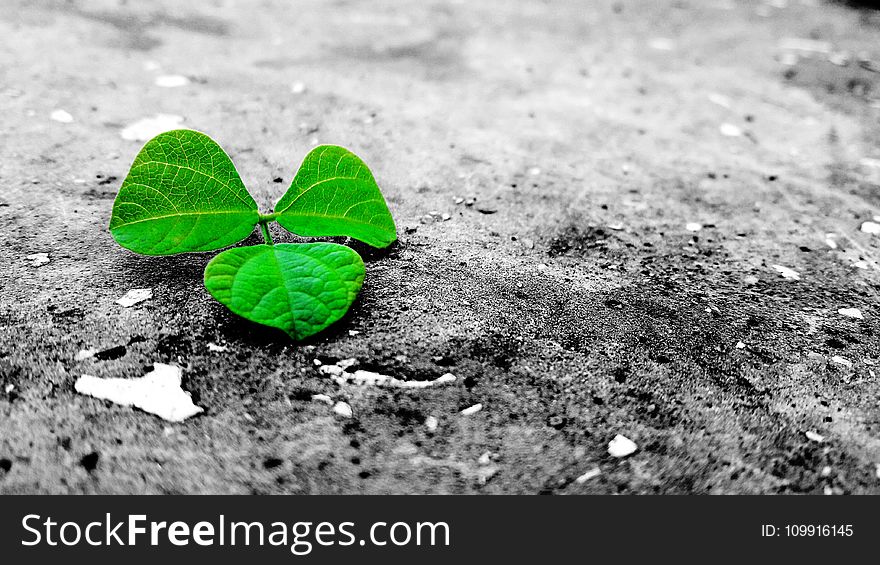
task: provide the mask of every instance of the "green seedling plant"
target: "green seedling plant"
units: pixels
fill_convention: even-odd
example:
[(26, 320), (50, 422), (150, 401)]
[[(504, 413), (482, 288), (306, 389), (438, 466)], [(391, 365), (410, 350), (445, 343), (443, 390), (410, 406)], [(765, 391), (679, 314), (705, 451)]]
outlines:
[(369, 168), (349, 150), (333, 145), (317, 146), (306, 156), (292, 182), (271, 213), (261, 214), (227, 153), (211, 138), (197, 131), (183, 129), (162, 133), (147, 142), (135, 159), (115, 199), (109, 229), (114, 239), (123, 247), (141, 255), (168, 255), (219, 250), (244, 240), (259, 226), (264, 244), (227, 249), (216, 256), (206, 266), (203, 283), (210, 294), (232, 312), (254, 322), (282, 330), (297, 341), (317, 333), (344, 316), (360, 291), (365, 275), (364, 261), (356, 251), (344, 245), (326, 242), (274, 244), (267, 225), (274, 222), (295, 235), (306, 237), (347, 236), (381, 249), (396, 241), (396, 227), (387, 205)]

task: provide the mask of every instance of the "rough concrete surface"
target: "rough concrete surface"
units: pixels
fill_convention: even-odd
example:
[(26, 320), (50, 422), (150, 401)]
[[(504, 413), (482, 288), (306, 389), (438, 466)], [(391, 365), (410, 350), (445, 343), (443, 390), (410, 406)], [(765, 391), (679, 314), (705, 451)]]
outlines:
[[(0, 257), (4, 266), (0, 313), (0, 493), (880, 493), (880, 311), (877, 307), (880, 237), (859, 228), (880, 211), (880, 19), (876, 12), (838, 3), (786, 1), (320, 2), (245, 1), (173, 2), (6, 0), (0, 8)], [(134, 255), (117, 246), (106, 230), (114, 196), (142, 142), (122, 139), (122, 128), (159, 113), (183, 116), (183, 126), (208, 132), (228, 151), (263, 211), (282, 195), (302, 157), (316, 143), (344, 144), (364, 158), (376, 175), (399, 226), (399, 242), (383, 253), (356, 246), (367, 259), (367, 278), (360, 298), (343, 321), (303, 344), (235, 317), (206, 294), (201, 274), (212, 253), (153, 258)], [(181, 367), (184, 387), (205, 412), (179, 424), (74, 392), (78, 376), (141, 378), (157, 362)], [(410, 381), (455, 374), (453, 384), (420, 389), (340, 386), (316, 367), (350, 358), (362, 368)], [(133, 288), (152, 288), (152, 298), (126, 309), (115, 301)], [(612, 457), (607, 444), (620, 433), (638, 446), (630, 456)], [(347, 419), (313, 394), (348, 403), (354, 414)], [(156, 86), (165, 74), (189, 78), (181, 87)], [(840, 315), (840, 308), (858, 308), (864, 319)], [(785, 278), (773, 265), (793, 269), (800, 278)], [(296, 241), (275, 225), (275, 241)], [(464, 416), (459, 411), (479, 403), (483, 410)], [(78, 361), (80, 350), (99, 352)]]

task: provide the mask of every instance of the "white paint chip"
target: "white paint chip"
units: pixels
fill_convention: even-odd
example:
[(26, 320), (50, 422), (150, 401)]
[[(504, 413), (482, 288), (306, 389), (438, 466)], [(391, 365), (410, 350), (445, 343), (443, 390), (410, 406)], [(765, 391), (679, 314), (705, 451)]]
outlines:
[(825, 440), (824, 436), (821, 435), (816, 432), (812, 431), (808, 431), (806, 432), (805, 433), (806, 437), (812, 441), (819, 443), (823, 442)]
[(632, 454), (638, 449), (637, 444), (628, 438), (618, 433), (608, 444), (608, 452), (611, 456), (619, 458), (625, 457)]
[(210, 352), (224, 352), (228, 351), (228, 347), (212, 343), (207, 343), (207, 347)]
[(190, 81), (186, 76), (180, 75), (161, 75), (156, 77), (154, 85), (165, 88), (173, 88), (187, 85)]
[(741, 128), (733, 124), (728, 123), (724, 123), (720, 125), (719, 130), (722, 135), (730, 137), (738, 137), (744, 134)]
[(456, 380), (455, 374), (447, 373), (433, 380), (419, 381), (402, 380), (391, 376), (365, 370), (357, 370), (350, 372), (346, 370), (357, 363), (356, 359), (338, 361), (335, 365), (324, 365), (319, 367), (319, 372), (328, 376), (340, 386), (349, 384), (357, 386), (371, 386), (420, 389), (452, 382)]
[(62, 109), (57, 109), (52, 111), (50, 115), (50, 119), (60, 123), (70, 123), (74, 121), (73, 115)]
[(880, 234), (880, 223), (872, 221), (866, 221), (861, 224), (860, 231), (867, 233), (874, 235)]
[(574, 481), (578, 484), (582, 484), (600, 475), (601, 473), (601, 469), (597, 467), (592, 469), (577, 477)]
[(434, 416), (428, 416), (425, 421), (426, 429), (430, 432), (435, 432), (439, 424), (438, 419)]
[(702, 224), (695, 222), (688, 222), (685, 226), (685, 230), (692, 232), (696, 232), (700, 231), (703, 227)]
[(790, 280), (800, 280), (800, 275), (794, 270), (784, 266), (778, 265), (772, 265), (773, 269), (777, 271), (783, 278)]
[(124, 307), (129, 307), (152, 298), (152, 290), (148, 288), (146, 289), (132, 289), (116, 301), (116, 303)]
[(158, 114), (152, 117), (144, 118), (133, 123), (121, 130), (120, 134), (123, 139), (135, 141), (146, 141), (161, 133), (180, 128), (184, 118), (180, 116), (168, 114)]
[(50, 262), (49, 255), (48, 253), (35, 253), (35, 254), (26, 255), (25, 259), (29, 262), (29, 266), (38, 267), (46, 264)]
[(112, 378), (99, 378), (89, 375), (83, 375), (75, 382), (75, 390), (79, 393), (106, 400), (125, 406), (133, 406), (172, 422), (180, 422), (203, 411), (203, 409), (193, 404), (190, 394), (181, 388), (182, 372), (178, 367), (155, 362), (153, 370), (142, 377), (134, 379)]
[(467, 416), (475, 414), (483, 409), (483, 404), (479, 403), (459, 411), (461, 415)]
[(351, 418), (353, 415), (353, 411), (350, 405), (346, 402), (338, 401), (333, 407), (333, 411), (337, 414), (343, 417), (347, 418)]
[(864, 319), (864, 318), (861, 312), (858, 308), (842, 308), (838, 310), (838, 313), (844, 316), (860, 319)]
[(847, 359), (841, 356), (833, 356), (832, 358), (831, 356), (831, 361), (835, 363), (849, 367), (852, 367), (853, 363)]

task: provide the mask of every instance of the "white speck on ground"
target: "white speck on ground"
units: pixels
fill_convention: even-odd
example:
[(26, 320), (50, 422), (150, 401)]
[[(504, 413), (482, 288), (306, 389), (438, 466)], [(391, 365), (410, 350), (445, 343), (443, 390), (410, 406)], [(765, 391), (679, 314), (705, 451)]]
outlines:
[(349, 404), (345, 402), (339, 401), (333, 406), (333, 410), (336, 414), (346, 418), (350, 418), (353, 416), (353, 412), (352, 408)]
[(616, 231), (622, 231), (624, 228), (623, 224), (618, 223), (614, 223), (612, 224), (607, 224), (606, 227), (611, 230)]
[(829, 42), (802, 38), (790, 38), (784, 38), (779, 41), (779, 48), (784, 50), (801, 51), (806, 52), (827, 54), (831, 52), (832, 47)]
[(426, 429), (430, 432), (435, 432), (439, 424), (438, 419), (434, 416), (428, 416), (425, 421)]
[(357, 370), (353, 372), (349, 372), (344, 369), (352, 366), (358, 362), (354, 359), (337, 362), (335, 365), (324, 365), (319, 368), (320, 372), (331, 377), (339, 386), (350, 384), (358, 386), (384, 386), (400, 388), (409, 388), (420, 389), (456, 381), (456, 377), (452, 373), (447, 373), (433, 380), (403, 380), (387, 375), (365, 370)]
[(7, 384), (4, 388), (4, 390), (7, 394), (13, 391), (15, 387), (15, 385), (13, 384)]
[(25, 256), (25, 260), (29, 261), (29, 265), (33, 267), (38, 267), (49, 263), (49, 253), (36, 253)]
[(731, 109), (731, 100), (726, 96), (719, 93), (708, 93), (708, 100), (717, 105), (727, 109)]
[(541, 169), (538, 167), (531, 167), (528, 171), (529, 175), (533, 176), (537, 176), (541, 174)]
[(299, 82), (294, 82), (291, 86), (291, 92), (294, 94), (301, 94), (305, 92), (306, 88), (305, 84), (302, 82), (297, 81)]
[(837, 234), (830, 232), (826, 234), (825, 242), (828, 247), (832, 249), (837, 249), (838, 245), (836, 241)]
[(145, 61), (143, 64), (143, 69), (146, 71), (151, 72), (159, 70), (161, 67), (159, 63), (155, 61)]
[(97, 349), (85, 349), (79, 351), (75, 357), (75, 361), (81, 361), (93, 357), (97, 353)]
[(460, 412), (461, 415), (467, 416), (475, 414), (483, 409), (483, 405), (480, 403), (478, 403), (462, 410)]
[(57, 109), (52, 111), (50, 115), (50, 119), (60, 123), (70, 123), (74, 121), (73, 115), (62, 109)]
[(743, 282), (747, 285), (751, 286), (757, 284), (759, 281), (758, 277), (751, 275), (747, 275), (749, 276), (744, 277)]
[(630, 439), (618, 433), (608, 444), (608, 452), (612, 457), (621, 458), (630, 455), (638, 449), (637, 444)]
[(805, 432), (806, 437), (812, 441), (819, 443), (823, 442), (825, 440), (824, 436), (821, 435), (816, 432), (810, 430)]
[(152, 117), (144, 118), (133, 123), (121, 130), (120, 134), (123, 139), (135, 141), (146, 141), (161, 133), (172, 130), (177, 129), (182, 125), (184, 118), (180, 116), (169, 114), (158, 114)]
[(154, 85), (165, 88), (173, 88), (187, 85), (190, 81), (186, 76), (180, 75), (161, 75), (156, 77)]
[(352, 337), (356, 336), (360, 334), (360, 331), (356, 330), (349, 330), (348, 333), (348, 335)]
[(742, 136), (743, 132), (741, 128), (733, 124), (728, 123), (724, 123), (719, 126), (719, 130), (722, 135), (730, 137), (735, 137)]
[(738, 349), (743, 349), (747, 346), (746, 345), (744, 342), (740, 341), (738, 341), (735, 347)]
[(794, 270), (784, 266), (778, 265), (772, 265), (773, 269), (777, 271), (783, 278), (790, 280), (800, 280), (800, 274)]
[(152, 298), (152, 289), (147, 288), (145, 289), (133, 289), (129, 291), (123, 296), (118, 299), (116, 303), (124, 307), (130, 307), (144, 301)]
[(228, 351), (228, 347), (226, 346), (218, 345), (213, 343), (209, 343), (208, 342), (207, 347), (210, 352), (224, 352)]
[(842, 308), (838, 310), (838, 313), (844, 316), (854, 318), (860, 319), (864, 319), (861, 311), (857, 308)]
[(79, 393), (114, 402), (124, 406), (133, 406), (172, 422), (180, 422), (196, 414), (201, 413), (203, 409), (193, 404), (190, 394), (181, 388), (182, 372), (178, 367), (155, 362), (153, 370), (141, 377), (134, 379), (112, 378), (103, 379), (88, 375), (82, 375), (75, 383), (75, 390)]
[(479, 465), (487, 465), (491, 464), (492, 460), (491, 456), (492, 456), (491, 452), (487, 451), (483, 453), (482, 453), (477, 462), (478, 462)]
[(329, 405), (333, 404), (332, 398), (325, 394), (315, 394), (310, 397), (312, 401), (324, 403)]
[(667, 38), (657, 37), (659, 38), (654, 38), (649, 41), (648, 46), (652, 49), (662, 51), (672, 51), (675, 47), (675, 43), (671, 39)]
[(685, 226), (685, 230), (692, 232), (697, 232), (701, 230), (703, 226), (699, 223), (695, 222), (688, 222)]
[(880, 464), (876, 464), (875, 471), (875, 475), (879, 480), (880, 478)]
[(602, 470), (598, 467), (590, 470), (577, 477), (574, 481), (578, 484), (582, 484), (600, 475)]
[(841, 356), (833, 356), (832, 358), (831, 356), (831, 361), (835, 363), (849, 367), (852, 367), (853, 363), (847, 359)]
[(880, 224), (873, 221), (866, 221), (861, 224), (860, 231), (867, 233), (874, 235), (880, 234)]

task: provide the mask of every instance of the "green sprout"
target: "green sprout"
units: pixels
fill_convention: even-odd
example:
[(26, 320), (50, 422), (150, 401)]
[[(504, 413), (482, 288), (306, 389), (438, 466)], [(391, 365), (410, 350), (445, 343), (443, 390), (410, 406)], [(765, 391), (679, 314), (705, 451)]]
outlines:
[(396, 240), (395, 224), (379, 188), (368, 167), (355, 154), (339, 146), (325, 145), (316, 147), (305, 158), (286, 193), (278, 201), (272, 214), (261, 214), (229, 157), (208, 135), (192, 130), (176, 130), (163, 133), (148, 141), (136, 157), (115, 199), (109, 229), (120, 246), (142, 255), (164, 255), (212, 251), (228, 247), (248, 237), (259, 224), (265, 244), (227, 249), (212, 259), (205, 268), (204, 285), (210, 294), (234, 313), (252, 321), (282, 330), (298, 341), (319, 332), (344, 316), (361, 288), (365, 274), (364, 264), (356, 250), (335, 243), (273, 244), (267, 225), (274, 221), (297, 236), (312, 237), (347, 236), (382, 249)]

